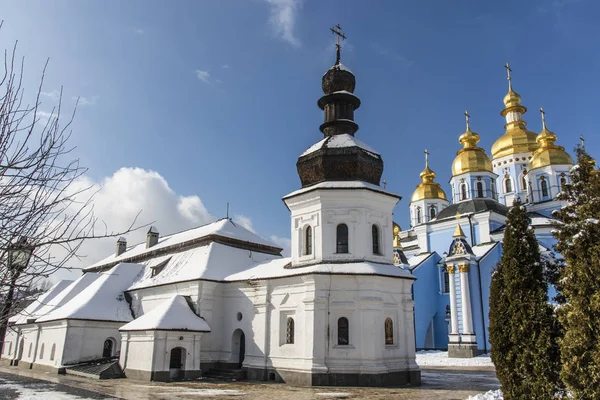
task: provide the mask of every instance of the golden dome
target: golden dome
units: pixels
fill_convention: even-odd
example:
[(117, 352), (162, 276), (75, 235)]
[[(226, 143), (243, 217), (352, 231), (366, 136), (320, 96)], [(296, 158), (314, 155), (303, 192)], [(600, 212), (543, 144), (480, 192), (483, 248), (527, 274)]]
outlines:
[(505, 66), (508, 72), (509, 90), (503, 100), (505, 107), (500, 114), (504, 117), (510, 114), (505, 125), (505, 133), (492, 145), (492, 158), (495, 159), (512, 154), (534, 152), (539, 146), (536, 142), (537, 133), (526, 130), (526, 122), (522, 120), (522, 115), (527, 112), (527, 108), (521, 105), (521, 96), (513, 90), (512, 85), (510, 72), (513, 71), (509, 68), (508, 63)]
[(397, 248), (398, 247), (402, 247), (399, 238), (399, 234), (401, 230), (401, 227), (395, 222), (393, 222), (393, 247)]
[(452, 175), (455, 176), (469, 172), (492, 172), (492, 164), (489, 158), (483, 149), (477, 146), (480, 140), (480, 136), (476, 133), (470, 130), (469, 117), (470, 119), (468, 112), (465, 112), (467, 128), (466, 132), (459, 137), (459, 143), (463, 145), (463, 148), (458, 151), (452, 165)]
[(425, 199), (436, 199), (447, 200), (446, 194), (438, 183), (434, 182), (435, 177), (436, 175), (434, 171), (429, 168), (428, 163), (428, 153), (425, 149), (426, 159), (426, 165), (424, 170), (420, 173), (420, 177), (422, 181), (416, 188), (411, 198), (411, 202), (414, 202)]
[(564, 147), (555, 145), (554, 143), (557, 139), (557, 135), (547, 129), (545, 121), (545, 114), (543, 109), (539, 109), (542, 114), (542, 121), (543, 129), (537, 137), (536, 140), (540, 147), (535, 151), (530, 162), (530, 168), (532, 169), (539, 168), (551, 165), (573, 165), (573, 160), (569, 154), (565, 152)]

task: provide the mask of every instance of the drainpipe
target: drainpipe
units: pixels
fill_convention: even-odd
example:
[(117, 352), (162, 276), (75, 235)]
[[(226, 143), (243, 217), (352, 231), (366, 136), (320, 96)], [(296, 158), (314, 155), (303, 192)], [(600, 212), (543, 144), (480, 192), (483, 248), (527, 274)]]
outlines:
[(479, 259), (477, 262), (478, 278), (479, 288), (480, 306), (482, 325), (482, 330), (484, 342), (484, 353), (487, 353), (487, 339), (485, 323), (484, 310), (483, 302), (482, 289), (481, 272)]
[(472, 222), (471, 220), (472, 214), (471, 214), (467, 215), (467, 216), (470, 228), (470, 236), (471, 246), (474, 246), (475, 244), (474, 238), (474, 234)]

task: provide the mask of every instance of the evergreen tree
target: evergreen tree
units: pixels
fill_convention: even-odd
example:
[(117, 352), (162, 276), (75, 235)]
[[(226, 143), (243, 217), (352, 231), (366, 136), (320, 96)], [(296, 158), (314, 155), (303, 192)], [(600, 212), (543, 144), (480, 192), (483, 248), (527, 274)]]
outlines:
[(503, 242), (503, 255), (492, 278), (490, 293), (490, 327), (491, 356), (496, 368), (496, 373), (501, 383), (505, 399), (552, 399), (559, 388), (559, 356), (554, 339), (553, 308), (547, 303), (547, 292), (548, 286), (541, 260), (538, 243), (530, 226), (531, 221), (527, 215), (525, 207), (517, 200), (509, 211)]
[(566, 186), (558, 198), (566, 202), (566, 206), (552, 214), (561, 222), (554, 231), (554, 235), (558, 242), (554, 248), (564, 256), (565, 264), (558, 270), (559, 288), (565, 304), (558, 310), (558, 316), (564, 330), (564, 336), (560, 342), (562, 363), (561, 378), (575, 399), (600, 399), (600, 217), (600, 174), (594, 168), (595, 162), (581, 146), (577, 151), (577, 163), (570, 172), (571, 183)]

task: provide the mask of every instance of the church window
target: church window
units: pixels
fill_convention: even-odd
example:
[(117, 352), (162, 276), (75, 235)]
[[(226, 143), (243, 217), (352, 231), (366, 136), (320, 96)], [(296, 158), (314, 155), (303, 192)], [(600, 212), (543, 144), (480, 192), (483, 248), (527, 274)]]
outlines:
[(109, 338), (104, 341), (103, 349), (103, 353), (102, 357), (104, 358), (108, 358), (112, 356), (113, 352), (113, 340)]
[(338, 224), (336, 231), (336, 244), (337, 242), (336, 251), (338, 253), (349, 253), (348, 238), (348, 228), (346, 224)]
[(467, 185), (463, 183), (463, 184), (460, 185), (461, 195), (461, 200), (466, 200), (467, 198)]
[(293, 344), (294, 342), (294, 337), (295, 331), (294, 333), (295, 326), (294, 319), (290, 317), (287, 318), (286, 327), (286, 344)]
[(448, 293), (450, 292), (449, 287), (450, 287), (449, 282), (449, 274), (448, 272), (444, 267), (443, 272), (443, 293)]
[(491, 189), (491, 192), (492, 198), (496, 199), (496, 188), (495, 183), (492, 179), (491, 181), (491, 186), (490, 184)]
[(312, 230), (311, 226), (308, 226), (305, 231), (305, 255), (311, 255), (312, 253)]
[(418, 207), (416, 209), (416, 214), (417, 224), (420, 224), (422, 221), (421, 209), (422, 208)]
[(512, 185), (512, 181), (510, 178), (506, 178), (504, 182), (504, 185), (505, 193), (509, 193), (513, 191)]
[(436, 216), (436, 210), (435, 206), (432, 205), (430, 208), (430, 220), (433, 220)]
[(548, 192), (548, 186), (546, 180), (541, 180), (541, 184), (542, 197), (548, 197), (549, 193)]
[(32, 342), (30, 342), (28, 352), (28, 358), (31, 358), (32, 354)]
[(338, 327), (338, 345), (348, 345), (349, 343), (349, 322), (347, 318), (346, 317), (343, 317), (339, 318), (337, 323)]
[(57, 344), (53, 344), (51, 350), (50, 356), (50, 360), (53, 361), (55, 357), (56, 345)]
[(388, 317), (389, 318), (386, 318), (384, 326), (385, 330), (385, 344), (388, 345), (392, 345), (394, 344), (393, 331), (393, 323), (392, 319)]
[(566, 179), (565, 177), (561, 177), (560, 180), (561, 191), (564, 191), (565, 190), (565, 186), (567, 183)]
[(522, 190), (527, 190), (527, 183), (525, 175), (523, 175), (521, 176)]
[(170, 260), (170, 258), (154, 266), (151, 266), (151, 277), (154, 277), (161, 273)]
[(483, 188), (483, 183), (478, 181), (476, 184), (477, 196), (479, 198), (480, 198), (484, 197)]
[(379, 237), (379, 230), (377, 225), (373, 224), (372, 227), (372, 246), (373, 254), (380, 254)]
[(41, 360), (43, 359), (44, 353), (44, 344), (42, 344), (40, 349), (39, 358)]

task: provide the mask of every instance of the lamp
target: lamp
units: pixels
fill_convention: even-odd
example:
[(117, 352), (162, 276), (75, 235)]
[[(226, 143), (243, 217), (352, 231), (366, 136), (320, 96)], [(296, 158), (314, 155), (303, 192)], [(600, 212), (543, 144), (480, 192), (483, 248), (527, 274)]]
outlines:
[(26, 268), (29, 263), (31, 257), (33, 252), (34, 247), (28, 244), (26, 237), (21, 237), (16, 243), (8, 248), (8, 267), (13, 273), (22, 271)]

